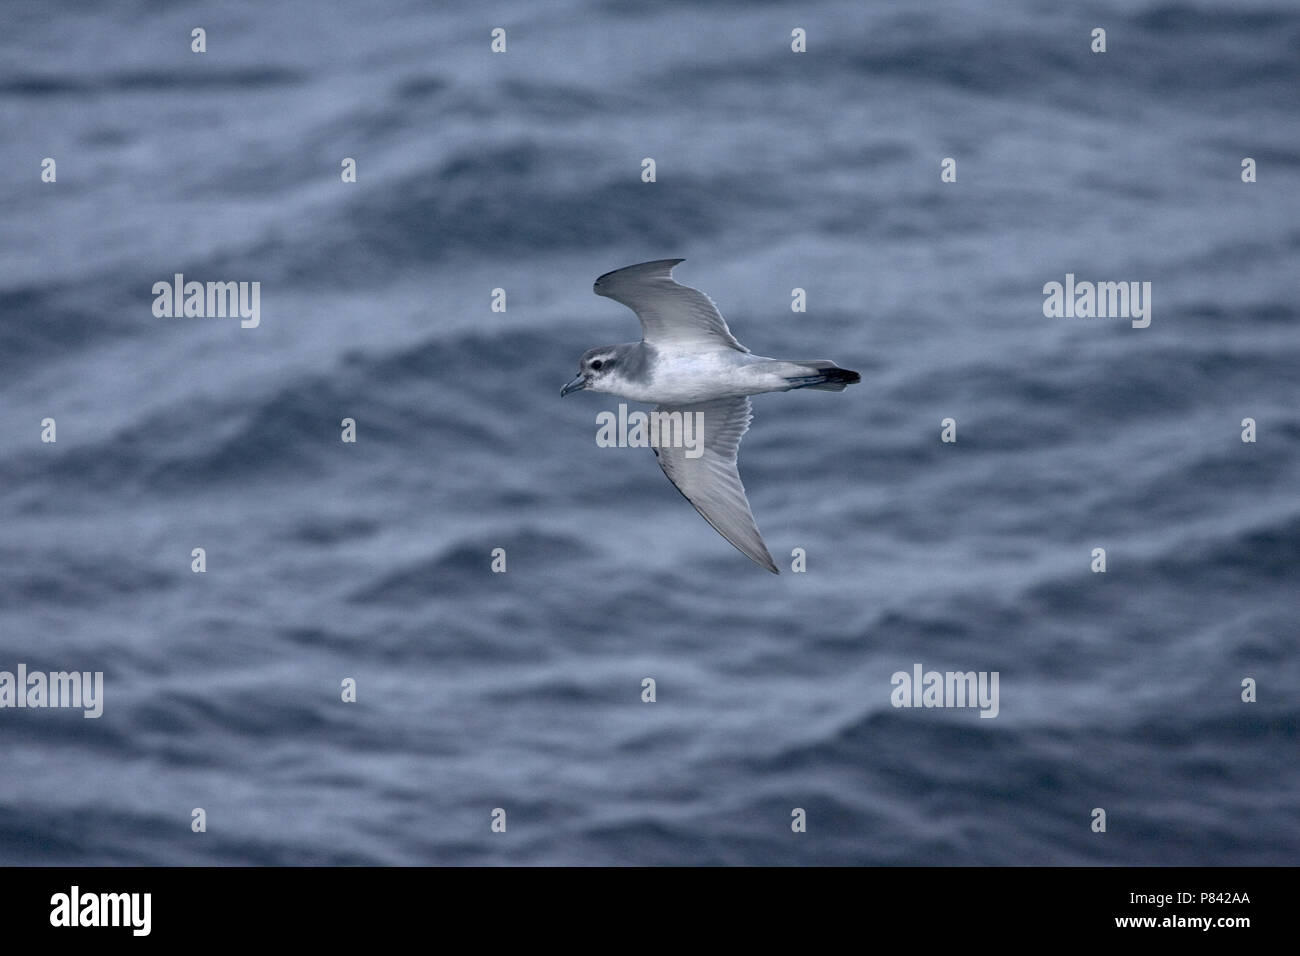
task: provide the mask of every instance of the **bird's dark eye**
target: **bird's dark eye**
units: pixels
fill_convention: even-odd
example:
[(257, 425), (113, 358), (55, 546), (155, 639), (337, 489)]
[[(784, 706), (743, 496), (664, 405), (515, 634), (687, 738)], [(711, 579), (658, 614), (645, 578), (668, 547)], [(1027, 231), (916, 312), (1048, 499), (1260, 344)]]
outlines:
[(601, 369), (603, 364), (602, 360), (593, 360), (590, 365), (593, 370), (597, 370)]

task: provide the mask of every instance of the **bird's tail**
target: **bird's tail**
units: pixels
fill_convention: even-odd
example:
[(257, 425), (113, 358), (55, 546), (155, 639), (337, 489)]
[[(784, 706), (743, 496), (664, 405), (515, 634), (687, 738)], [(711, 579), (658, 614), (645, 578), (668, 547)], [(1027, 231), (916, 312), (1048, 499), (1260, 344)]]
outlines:
[(786, 363), (794, 368), (785, 376), (789, 386), (786, 390), (805, 388), (834, 391), (843, 391), (848, 385), (859, 383), (861, 378), (858, 372), (838, 367), (834, 362), (822, 360), (791, 360)]

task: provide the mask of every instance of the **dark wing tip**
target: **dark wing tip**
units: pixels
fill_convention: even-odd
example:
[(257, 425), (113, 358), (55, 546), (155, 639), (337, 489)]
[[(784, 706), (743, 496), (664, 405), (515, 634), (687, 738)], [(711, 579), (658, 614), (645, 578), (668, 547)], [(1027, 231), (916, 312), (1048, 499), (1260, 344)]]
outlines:
[(648, 261), (631, 265), (605, 273), (597, 278), (593, 285), (593, 292), (598, 295), (605, 295), (606, 291), (602, 289), (602, 285), (610, 278), (631, 270), (642, 270), (646, 272), (653, 271), (654, 267), (666, 266), (669, 273), (678, 264), (684, 262), (685, 258), (674, 258)]

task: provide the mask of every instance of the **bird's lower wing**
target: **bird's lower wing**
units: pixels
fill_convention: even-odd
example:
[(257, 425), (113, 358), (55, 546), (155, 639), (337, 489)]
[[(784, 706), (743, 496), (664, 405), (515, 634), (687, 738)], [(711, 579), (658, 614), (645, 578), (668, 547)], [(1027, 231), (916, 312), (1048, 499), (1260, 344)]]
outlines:
[(691, 432), (702, 451), (698, 457), (687, 457), (688, 448), (664, 440), (664, 419), (660, 419), (660, 446), (654, 449), (659, 463), (666, 475), (695, 508), (725, 539), (756, 563), (774, 573), (779, 572), (757, 528), (738, 472), (737, 459), (739, 445), (752, 417), (749, 398), (741, 397), (680, 406), (659, 406), (654, 410), (658, 415), (681, 413), (681, 423), (685, 428), (688, 415), (691, 429), (699, 423), (703, 430), (702, 442), (696, 430)]

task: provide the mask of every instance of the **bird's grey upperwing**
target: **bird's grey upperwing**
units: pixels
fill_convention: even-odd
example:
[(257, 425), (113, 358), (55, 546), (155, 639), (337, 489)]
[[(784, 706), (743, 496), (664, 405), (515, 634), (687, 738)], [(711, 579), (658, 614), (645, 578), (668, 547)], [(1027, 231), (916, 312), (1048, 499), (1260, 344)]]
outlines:
[(641, 321), (644, 341), (652, 345), (670, 348), (685, 347), (697, 350), (726, 349), (748, 352), (732, 335), (724, 319), (710, 298), (700, 291), (677, 283), (671, 276), (672, 269), (684, 259), (666, 259), (637, 264), (604, 274), (597, 279), (593, 288), (595, 293), (617, 301), (633, 310)]
[(687, 447), (663, 447), (663, 426), (661, 421), (660, 431), (661, 447), (654, 449), (660, 466), (670, 480), (712, 527), (741, 552), (773, 573), (779, 572), (757, 528), (738, 472), (737, 459), (739, 445), (752, 417), (750, 401), (746, 396), (686, 405), (656, 407), (655, 412), (662, 413), (682, 412), (683, 424), (688, 416), (701, 411), (703, 429), (702, 454), (694, 458), (686, 457)]

